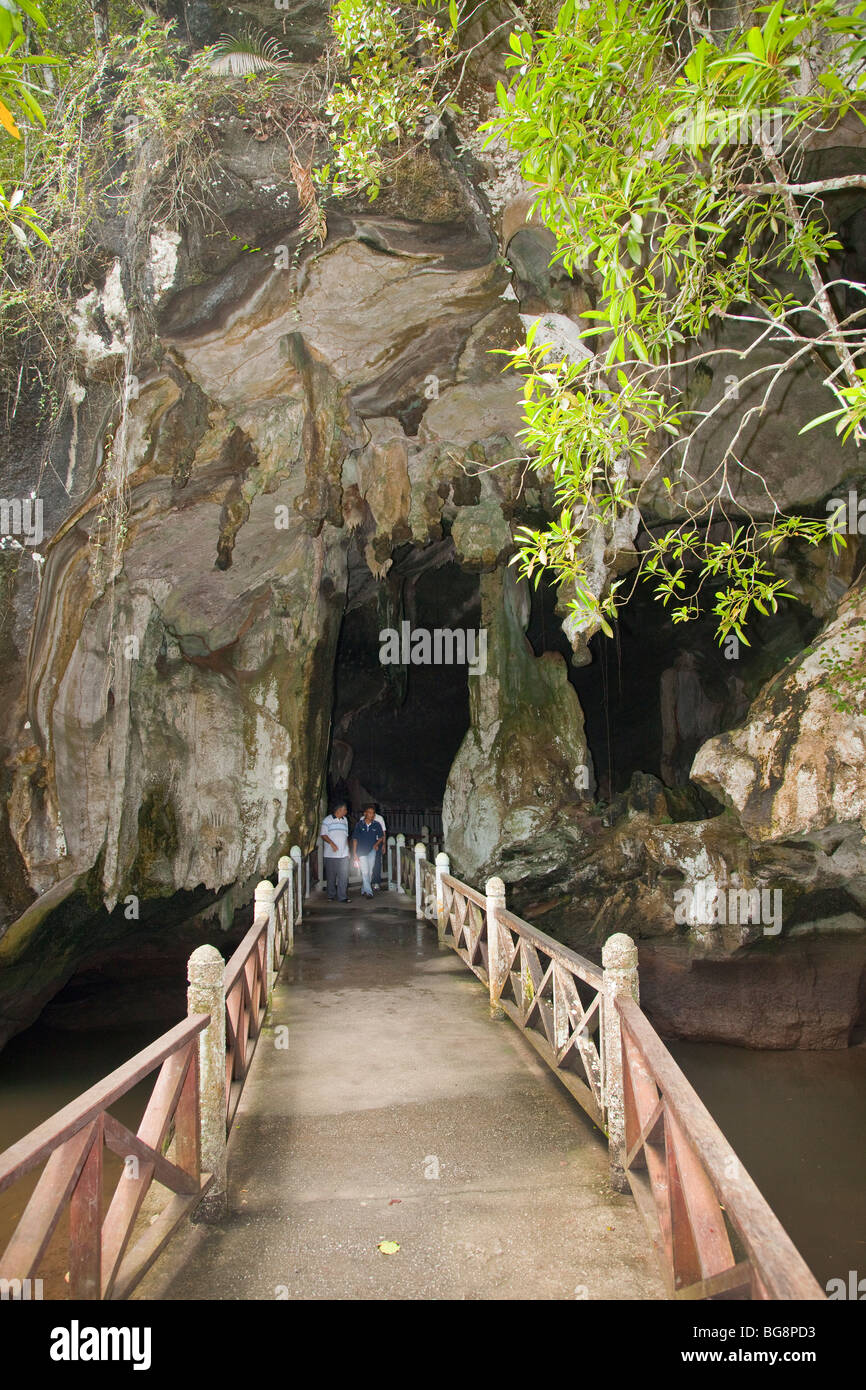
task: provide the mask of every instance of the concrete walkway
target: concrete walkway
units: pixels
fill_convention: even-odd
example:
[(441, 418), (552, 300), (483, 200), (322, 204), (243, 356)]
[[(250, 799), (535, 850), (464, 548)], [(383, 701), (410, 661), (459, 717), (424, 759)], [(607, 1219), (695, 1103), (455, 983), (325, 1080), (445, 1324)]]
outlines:
[[(368, 904), (355, 891), (350, 905), (331, 904), (315, 891), (284, 967), (241, 1103), (229, 1147), (229, 1216), (218, 1226), (191, 1225), (174, 1239), (136, 1295), (146, 1299), (661, 1299), (665, 1295), (648, 1239), (631, 1199), (608, 1190), (605, 1140), (509, 1021), (490, 1021), (486, 990), (450, 950), (440, 951), (433, 928), (414, 919), (414, 904), (385, 892)], [(397, 1254), (378, 1251), (383, 1240), (399, 1243)]]

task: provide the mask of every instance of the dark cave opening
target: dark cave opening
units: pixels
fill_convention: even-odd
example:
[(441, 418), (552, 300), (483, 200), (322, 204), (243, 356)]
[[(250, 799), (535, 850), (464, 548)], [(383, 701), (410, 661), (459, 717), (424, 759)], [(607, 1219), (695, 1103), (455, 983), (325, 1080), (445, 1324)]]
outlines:
[(592, 662), (576, 667), (556, 609), (557, 597), (552, 586), (542, 581), (534, 592), (527, 636), (537, 656), (547, 649), (560, 652), (568, 662), (569, 678), (583, 709), (587, 739), (596, 772), (598, 801), (607, 801), (627, 789), (635, 772), (650, 773), (672, 788), (689, 786), (689, 766), (702, 743), (715, 734), (738, 725), (761, 686), (809, 643), (821, 624), (806, 606), (792, 600), (782, 601), (776, 614), (753, 614), (748, 629), (749, 646), (737, 641), (718, 643), (714, 615), (705, 613), (692, 622), (675, 625), (648, 585), (640, 585), (620, 614), (611, 640), (599, 632), (587, 643)]
[[(439, 811), (451, 764), (469, 725), (468, 667), (464, 662), (435, 659), (459, 655), (446, 638), (437, 654), (435, 632), (477, 631), (480, 621), (479, 576), (459, 567), (450, 540), (420, 549), (409, 545), (397, 553), (392, 568), (379, 582), (351, 554), (349, 592), (335, 658), (333, 715), (328, 784), (329, 800), (344, 795), (355, 813), (368, 798), (383, 810)], [(422, 631), (431, 634), (430, 653), (423, 651)]]

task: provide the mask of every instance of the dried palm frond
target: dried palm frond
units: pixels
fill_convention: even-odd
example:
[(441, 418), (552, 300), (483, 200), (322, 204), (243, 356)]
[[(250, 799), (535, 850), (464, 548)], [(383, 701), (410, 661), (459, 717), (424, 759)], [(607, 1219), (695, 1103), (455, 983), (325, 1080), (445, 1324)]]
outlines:
[(299, 227), (304, 242), (316, 240), (323, 244), (327, 235), (327, 224), (325, 216), (319, 205), (311, 171), (298, 162), (294, 155), (290, 154), (290, 169), (300, 202), (302, 217)]
[(239, 36), (223, 35), (212, 49), (208, 59), (208, 66), (211, 72), (220, 76), (246, 76), (253, 73), (275, 70), (287, 65), (290, 61), (288, 53), (282, 49), (276, 39), (250, 30)]

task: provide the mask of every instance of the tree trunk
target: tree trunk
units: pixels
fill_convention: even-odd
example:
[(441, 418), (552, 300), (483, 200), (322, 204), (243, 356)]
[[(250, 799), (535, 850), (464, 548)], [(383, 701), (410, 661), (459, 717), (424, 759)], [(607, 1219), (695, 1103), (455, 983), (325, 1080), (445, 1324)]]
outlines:
[(107, 47), (109, 40), (109, 5), (108, 0), (90, 0), (90, 5), (93, 15), (95, 36), (97, 45), (101, 48)]

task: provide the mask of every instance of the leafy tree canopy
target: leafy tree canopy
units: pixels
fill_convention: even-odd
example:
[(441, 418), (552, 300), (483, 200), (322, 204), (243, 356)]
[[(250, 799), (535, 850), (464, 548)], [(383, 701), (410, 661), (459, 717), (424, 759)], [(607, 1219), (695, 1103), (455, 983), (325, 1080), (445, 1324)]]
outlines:
[[(862, 127), (866, 108), (866, 2), (778, 0), (750, 11), (678, 0), (567, 0), (556, 10), (472, 0), (336, 0), (331, 9), (332, 38), (309, 86), (291, 73), (278, 25), (224, 39), (203, 54), (192, 54), (181, 0), (156, 3), (143, 25), (134, 6), (106, 0), (57, 0), (51, 30), (34, 0), (0, 0), (0, 227), (29, 255), (38, 238), (52, 238), (33, 290), (3, 264), (6, 300), (32, 316), (52, 258), (55, 300), (65, 289), (94, 208), (97, 164), (107, 179), (122, 180), (113, 151), (132, 110), (145, 138), (156, 131), (166, 149), (146, 165), (161, 216), (178, 223), (207, 200), (214, 146), (207, 124), (214, 102), (229, 90), (240, 112), (246, 90), (286, 138), (310, 240), (325, 235), (319, 201), (364, 191), (373, 199), (411, 149), (445, 122), (467, 137), (479, 63), (498, 65), (501, 80), (485, 114), (481, 137), (511, 152), (533, 194), (532, 214), (554, 237), (554, 261), (590, 288), (592, 300), (567, 344), (549, 342), (547, 328), (533, 326), (505, 363), (524, 375), (524, 446), (557, 503), (555, 520), (518, 532), (516, 563), (534, 582), (546, 571), (561, 588), (573, 634), (607, 631), (628, 592), (623, 580), (600, 584), (592, 554), (633, 537), (633, 581), (645, 576), (678, 623), (710, 606), (721, 638), (742, 631), (750, 612), (773, 610), (786, 590), (772, 559), (785, 542), (845, 544), (823, 519), (787, 515), (771, 495), (750, 515), (740, 483), (758, 472), (748, 461), (749, 432), (764, 413), (775, 410), (793, 372), (808, 361), (824, 376), (828, 402), (804, 448), (828, 430), (856, 446), (866, 435), (866, 288), (842, 272), (831, 199), (866, 190), (866, 173), (815, 178), (813, 150), (845, 121)], [(749, 397), (708, 476), (700, 451), (724, 404), (704, 405), (694, 387), (704, 359), (727, 352)], [(718, 332), (731, 325), (747, 333), (745, 347), (718, 346)], [(672, 521), (659, 527), (659, 495)]]
[[(601, 529), (607, 539), (660, 478), (681, 518), (662, 534), (642, 532), (638, 566), (677, 622), (696, 617), (708, 589), (720, 636), (742, 631), (749, 611), (774, 609), (786, 586), (770, 566), (773, 553), (791, 537), (814, 545), (828, 536), (827, 523), (784, 514), (771, 497), (762, 518), (748, 516), (736, 503), (736, 474), (748, 468), (742, 443), (751, 420), (773, 407), (789, 372), (808, 357), (822, 368), (831, 408), (807, 427), (832, 425), (842, 438), (863, 441), (866, 416), (866, 293), (861, 283), (827, 275), (829, 257), (841, 249), (823, 205), (828, 193), (866, 188), (866, 174), (804, 181), (802, 168), (815, 136), (831, 131), (847, 116), (862, 123), (866, 84), (866, 4), (839, 6), (832, 0), (775, 0), (735, 27), (717, 33), (704, 6), (679, 0), (565, 0), (548, 29), (511, 22), (497, 111), (485, 128), (520, 154), (522, 174), (534, 191), (533, 213), (556, 237), (555, 261), (587, 275), (596, 290), (596, 306), (582, 313), (584, 352), (563, 353), (533, 327), (509, 363), (524, 373), (525, 442), (540, 474), (554, 479), (561, 514), (553, 524), (520, 532), (518, 564), (535, 581), (547, 570), (569, 598), (574, 630), (606, 630), (625, 594), (620, 580), (599, 594), (589, 579), (590, 532)], [(449, 6), (455, 51), (422, 24), (396, 21), (383, 0), (338, 0), (335, 26), (349, 76), (333, 111), (345, 134), (339, 156), (340, 179), (367, 182), (375, 196), (381, 179), (382, 141), (372, 154), (368, 110), (410, 86), (407, 63), (425, 38), (402, 134), (409, 135), (420, 110), (456, 108), (468, 51), (458, 43), (476, 8)], [(691, 409), (683, 385), (702, 356), (695, 341), (733, 319), (754, 328), (752, 354), (769, 342), (776, 350), (774, 362), (749, 363), (750, 352), (736, 354), (741, 384), (761, 383), (761, 405), (746, 409), (709, 482), (691, 471), (692, 446), (716, 410)], [(855, 307), (842, 318), (836, 304), (855, 296)], [(392, 116), (387, 138), (401, 134)]]

